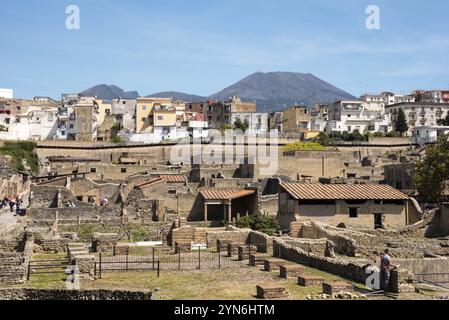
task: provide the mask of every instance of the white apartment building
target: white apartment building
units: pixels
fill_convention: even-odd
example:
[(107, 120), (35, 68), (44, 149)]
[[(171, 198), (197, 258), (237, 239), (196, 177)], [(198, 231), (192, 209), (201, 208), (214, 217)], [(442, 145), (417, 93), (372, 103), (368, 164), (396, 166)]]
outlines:
[(412, 137), (411, 139), (412, 143), (423, 145), (425, 144), (434, 143), (438, 140), (440, 136), (445, 135), (449, 133), (449, 127), (447, 126), (420, 126), (412, 129)]
[(10, 124), (7, 132), (0, 132), (0, 140), (52, 140), (56, 137), (58, 128), (58, 117), (57, 119), (58, 109), (55, 107), (37, 107), (30, 107), (26, 114), (19, 114), (14, 117), (14, 121)]
[(136, 127), (136, 123), (135, 119), (136, 113), (136, 99), (112, 99), (112, 115), (123, 115), (122, 121), (123, 127), (127, 132), (134, 132)]
[(329, 105), (328, 112), (328, 116), (329, 120), (326, 127), (326, 132), (351, 132), (358, 131), (363, 134), (365, 132), (378, 132), (387, 133), (391, 131), (391, 127), (389, 115), (385, 114), (385, 101), (374, 99), (375, 98), (363, 97), (368, 101), (353, 100), (338, 101)]
[(402, 109), (405, 115), (407, 123), (409, 127), (409, 131), (407, 133), (408, 136), (411, 136), (414, 127), (420, 127), (425, 126), (432, 127), (438, 125), (438, 120), (443, 119), (448, 115), (449, 109), (449, 103), (436, 103), (416, 102), (414, 103), (402, 103), (398, 104), (390, 105), (386, 107), (386, 113), (390, 114), (393, 125), (397, 120), (399, 109)]
[(178, 139), (189, 138), (198, 139), (207, 138), (209, 133), (208, 128), (208, 122), (206, 121), (200, 121), (193, 120), (189, 121), (185, 121), (181, 123), (181, 125), (178, 129)]
[[(406, 95), (396, 94), (389, 92), (384, 92), (376, 96), (383, 98), (383, 100), (386, 106), (401, 103), (406, 103), (415, 102), (416, 99), (414, 95)], [(366, 95), (369, 96), (375, 96), (377, 95)], [(363, 101), (363, 96), (362, 99)]]
[(249, 124), (249, 131), (255, 134), (260, 135), (266, 134), (268, 131), (268, 125), (269, 113), (238, 112), (240, 113), (232, 113), (231, 118), (231, 122), (233, 125), (238, 118), (243, 122), (243, 121), (247, 120)]
[(420, 98), (420, 102), (435, 103), (449, 103), (449, 91), (441, 90), (430, 90), (432, 91), (428, 91), (421, 93)]

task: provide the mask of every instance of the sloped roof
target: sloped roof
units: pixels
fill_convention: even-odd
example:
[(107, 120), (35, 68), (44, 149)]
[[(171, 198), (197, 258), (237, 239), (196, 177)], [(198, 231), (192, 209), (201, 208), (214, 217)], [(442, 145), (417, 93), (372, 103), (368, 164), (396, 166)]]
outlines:
[(211, 188), (208, 188), (200, 190), (200, 193), (205, 200), (230, 200), (239, 198), (250, 195), (255, 193), (255, 190), (248, 190), (232, 188), (226, 189)]
[(279, 186), (290, 194), (294, 199), (301, 200), (407, 200), (408, 196), (388, 185), (374, 185), (366, 184), (360, 185), (338, 184), (301, 183), (283, 183)]
[(161, 179), (162, 178), (169, 183), (186, 183), (186, 177), (183, 175), (161, 175)]
[(157, 184), (161, 183), (165, 181), (163, 178), (159, 177), (158, 178), (154, 178), (150, 180), (143, 183), (139, 184), (134, 187), (136, 189), (141, 189)]

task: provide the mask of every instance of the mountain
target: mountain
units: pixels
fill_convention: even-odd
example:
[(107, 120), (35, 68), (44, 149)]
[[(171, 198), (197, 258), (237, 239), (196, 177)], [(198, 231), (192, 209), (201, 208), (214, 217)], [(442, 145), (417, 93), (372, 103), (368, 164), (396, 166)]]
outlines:
[(112, 85), (101, 84), (88, 89), (80, 93), (83, 96), (97, 97), (97, 98), (105, 100), (110, 100), (119, 98), (128, 99), (134, 99), (140, 96), (137, 91), (132, 91), (126, 92), (118, 86)]
[(257, 102), (257, 107), (258, 111), (269, 111), (280, 110), (284, 108), (295, 104), (299, 105), (312, 106), (316, 103), (327, 103), (344, 99), (356, 99), (352, 95), (310, 74), (287, 72), (273, 72), (267, 73), (257, 72), (213, 95), (212, 98), (222, 100), (233, 96), (237, 96), (244, 100)]
[[(172, 98), (174, 100), (182, 100), (188, 102), (204, 101), (210, 98), (221, 100), (227, 100), (229, 97), (236, 96), (240, 97), (243, 101), (256, 101), (258, 111), (276, 111), (294, 105), (312, 106), (316, 103), (327, 103), (345, 99), (357, 99), (354, 96), (322, 80), (311, 74), (287, 72), (274, 72), (266, 73), (258, 72), (249, 76), (213, 95), (209, 97), (205, 97), (178, 92), (171, 91), (161, 92), (149, 95), (146, 97)], [(101, 99), (108, 100), (116, 98), (127, 98), (134, 99), (140, 96), (137, 91), (126, 92), (116, 86), (103, 84), (91, 88), (80, 93), (84, 96), (96, 96)]]
[(161, 92), (149, 95), (147, 97), (168, 98), (172, 98), (172, 100), (177, 101), (196, 102), (205, 101), (209, 98), (196, 95), (193, 95), (180, 92), (168, 91), (166, 92)]

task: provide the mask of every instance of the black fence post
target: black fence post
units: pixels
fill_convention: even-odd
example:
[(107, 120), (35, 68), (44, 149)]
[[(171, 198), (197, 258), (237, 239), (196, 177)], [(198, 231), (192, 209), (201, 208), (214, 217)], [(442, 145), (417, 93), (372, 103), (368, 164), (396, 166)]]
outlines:
[(128, 272), (128, 265), (129, 253), (127, 249), (126, 255), (125, 266), (126, 272)]
[(102, 276), (102, 254), (100, 251), (99, 256), (99, 277), (101, 280)]
[(200, 271), (201, 267), (201, 249), (202, 248), (198, 247), (198, 259), (199, 259), (198, 264), (198, 268)]
[(153, 246), (152, 251), (152, 267), (154, 271), (155, 268), (155, 249)]
[(28, 262), (27, 275), (27, 281), (31, 280), (30, 279), (31, 267), (31, 261)]
[(221, 269), (221, 246), (218, 246), (218, 268)]
[(160, 275), (160, 262), (158, 259), (157, 264), (157, 276), (159, 279)]

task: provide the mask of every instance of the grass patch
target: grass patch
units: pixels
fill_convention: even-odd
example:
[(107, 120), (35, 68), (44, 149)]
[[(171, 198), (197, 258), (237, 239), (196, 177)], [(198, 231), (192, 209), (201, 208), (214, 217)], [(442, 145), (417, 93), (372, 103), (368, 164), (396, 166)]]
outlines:
[(32, 173), (38, 173), (38, 159), (37, 155), (34, 151), (36, 147), (36, 143), (28, 141), (22, 141), (20, 142), (5, 142), (4, 144), (0, 149), (0, 155), (6, 155), (11, 157), (13, 165), (15, 170), (20, 171), (25, 171), (24, 160), (30, 168)]
[[(136, 290), (148, 290), (153, 291), (157, 288), (156, 298), (166, 300), (256, 300), (256, 286), (265, 283), (276, 283), (285, 287), (292, 300), (305, 300), (307, 295), (322, 293), (322, 286), (301, 287), (297, 283), (297, 279), (283, 279), (279, 277), (279, 272), (263, 272), (259, 266), (254, 268), (226, 268), (219, 270), (168, 271), (161, 271), (160, 278), (157, 278), (156, 272), (151, 271), (145, 272), (104, 272), (101, 279), (94, 281), (86, 281), (82, 282), (82, 288), (97, 289), (102, 288)], [(348, 281), (337, 276), (311, 268), (305, 267), (305, 273), (309, 275), (318, 275), (329, 281)]]
[(96, 232), (101, 233), (116, 233), (120, 235), (125, 235), (126, 240), (131, 242), (152, 241), (154, 237), (156, 230), (161, 226), (152, 224), (153, 225), (131, 224), (124, 225), (92, 224), (82, 224), (78, 225), (64, 225), (59, 227), (62, 232), (76, 232), (80, 240), (84, 242), (88, 242), (92, 240), (92, 234)]

